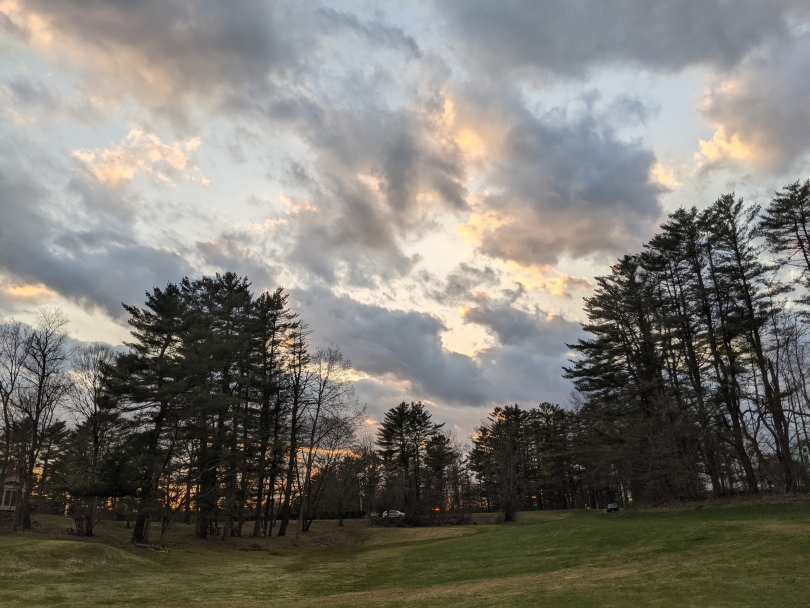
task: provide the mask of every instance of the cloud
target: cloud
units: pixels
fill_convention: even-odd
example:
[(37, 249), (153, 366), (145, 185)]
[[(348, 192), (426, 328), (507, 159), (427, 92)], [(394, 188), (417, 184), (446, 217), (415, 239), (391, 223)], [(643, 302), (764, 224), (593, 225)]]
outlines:
[(426, 290), (428, 297), (442, 304), (455, 304), (468, 301), (473, 296), (473, 290), (477, 287), (494, 287), (500, 283), (499, 273), (489, 266), (480, 268), (461, 262), (455, 269), (448, 274), (443, 285), (436, 286), (433, 278), (423, 272), (420, 278), (422, 283), (426, 285)]
[(571, 341), (579, 332), (579, 324), (567, 320), (559, 315), (549, 314), (537, 307), (532, 311), (523, 310), (516, 307), (512, 298), (496, 299), (484, 294), (476, 294), (475, 305), (463, 308), (462, 317), (465, 323), (472, 323), (483, 326), (495, 337), (501, 346), (515, 346), (529, 344), (534, 344), (536, 351), (546, 356), (561, 355), (567, 352), (566, 343)]
[[(0, 144), (3, 161), (0, 168), (0, 310), (13, 310), (24, 304), (70, 300), (90, 312), (98, 310), (121, 322), (126, 315), (120, 302), (141, 305), (146, 290), (205, 272), (232, 270), (249, 276), (257, 288), (275, 288), (276, 269), (268, 260), (274, 259), (273, 252), (264, 241), (243, 233), (223, 233), (209, 240), (177, 241), (160, 233), (156, 220), (143, 212), (146, 204), (135, 189), (127, 183), (103, 178), (112, 163), (129, 164), (133, 171), (151, 174), (162, 172), (175, 177), (190, 169), (191, 154), (198, 142), (194, 140), (168, 146), (156, 138), (134, 130), (121, 145), (112, 147), (113, 155), (94, 150), (96, 165), (91, 162), (87, 171), (72, 171), (58, 165), (50, 152), (38, 148), (32, 140), (18, 137)], [(152, 211), (161, 219), (175, 212), (170, 198)], [(12, 154), (11, 150), (25, 150), (26, 154)], [(136, 229), (144, 221), (148, 230)]]
[(112, 2), (89, 10), (83, 2), (68, 0), (56, 3), (36, 0), (16, 0), (4, 3), (2, 10), (8, 28), (41, 52), (67, 64), (78, 61), (84, 67), (86, 79), (97, 89), (115, 95), (135, 95), (155, 108), (168, 107), (181, 103), (191, 95), (204, 96), (204, 101), (218, 104), (246, 85), (267, 90), (272, 76), (296, 69), (301, 51), (315, 43), (308, 28), (298, 22), (302, 14), (293, 4), (262, 0), (243, 2), (238, 10), (215, 1), (189, 3), (179, 0), (151, 3)]
[(646, 103), (637, 97), (625, 94), (621, 94), (609, 102), (605, 111), (603, 119), (606, 123), (617, 128), (628, 126), (631, 127), (645, 124), (660, 113), (660, 106), (654, 104)]
[(0, 271), (0, 322), (5, 321), (25, 313), (53, 303), (57, 294), (41, 283), (29, 283), (4, 271)]
[(73, 151), (72, 156), (85, 165), (95, 178), (101, 183), (113, 186), (130, 182), (137, 173), (152, 176), (164, 182), (169, 182), (179, 178), (191, 180), (196, 178), (189, 172), (199, 171), (193, 165), (192, 153), (200, 144), (200, 137), (194, 137), (183, 143), (167, 144), (163, 143), (158, 135), (144, 132), (141, 128), (132, 128), (122, 143), (106, 149), (81, 149)]
[(413, 398), (426, 398), (437, 401), (475, 405), (487, 403), (489, 399), (476, 362), (469, 357), (442, 349), (440, 333), (447, 328), (439, 319), (429, 314), (411, 311), (390, 310), (379, 306), (363, 304), (347, 297), (336, 296), (329, 290), (316, 288), (307, 291), (294, 289), (291, 293), (297, 310), (314, 331), (314, 337), (317, 342), (340, 344), (356, 369), (376, 377), (388, 377), (395, 381), (407, 382)]
[(490, 76), (501, 77), (517, 69), (530, 69), (552, 74), (577, 77), (585, 76), (597, 66), (628, 65), (668, 73), (679, 71), (691, 65), (707, 65), (727, 69), (736, 64), (762, 41), (785, 31), (782, 6), (751, 0), (732, 2), (721, 0), (658, 0), (643, 2), (628, 0), (607, 3), (600, 0), (549, 0), (542, 2), (527, 0), (494, 3), (483, 0), (436, 0), (435, 4), (455, 40), (476, 65), (480, 65)]
[(566, 320), (562, 315), (549, 314), (536, 307), (532, 311), (519, 308), (510, 294), (498, 299), (478, 294), (475, 305), (463, 309), (462, 315), (465, 323), (473, 323), (483, 327), (498, 341), (492, 346), (477, 352), (476, 357), (483, 372), (483, 377), (494, 402), (531, 404), (546, 401), (564, 404), (572, 389), (571, 384), (562, 377), (562, 366), (567, 364), (568, 354), (566, 344), (573, 342), (582, 335), (579, 324)]
[[(318, 342), (339, 342), (364, 374), (358, 384), (371, 400), (419, 399), (473, 409), (501, 403), (564, 399), (571, 385), (559, 376), (578, 325), (530, 305), (535, 290), (565, 298), (591, 290), (589, 279), (563, 272), (558, 263), (580, 269), (636, 248), (656, 230), (666, 192), (683, 184), (682, 196), (691, 191), (673, 132), (670, 99), (661, 95), (693, 77), (632, 81), (639, 69), (670, 75), (691, 67), (710, 82), (702, 115), (715, 129), (700, 146), (704, 167), (753, 162), (780, 169), (797, 166), (810, 140), (806, 74), (810, 69), (807, 32), (787, 24), (786, 12), (799, 3), (709, 0), (636, 1), (558, 0), (493, 4), (473, 0), (428, 2), (406, 16), (387, 5), (372, 13), (362, 4), (329, 5), (250, 0), (238, 10), (216, 1), (108, 2), (90, 9), (76, 1), (0, 0), (0, 22), (23, 66), (8, 66), (0, 94), (9, 120), (0, 126), (0, 299), (14, 302), (62, 297), (121, 316), (120, 301), (141, 303), (144, 290), (187, 275), (235, 269), (263, 289), (282, 277), (298, 286), (295, 297)], [(161, 186), (191, 178), (204, 187), (210, 184), (196, 168), (197, 135), (205, 139), (205, 159), (217, 186), (193, 202), (180, 200), (187, 192)], [(334, 294), (355, 294), (360, 285), (365, 298), (406, 293), (388, 309)], [(145, 125), (102, 148), (98, 137), (120, 125)], [(456, 225), (475, 247), (449, 251), (447, 231)], [(35, 141), (42, 141), (46, 162), (16, 160)], [(425, 299), (435, 314), (393, 308)], [(627, 133), (649, 135), (668, 162), (659, 163), (648, 140), (630, 138)], [(424, 292), (408, 298), (416, 271)], [(628, 91), (605, 99), (596, 87)], [(667, 108), (658, 124), (656, 98)], [(469, 356), (444, 348), (455, 341)], [(438, 12), (447, 27), (435, 26)]]
[(267, 252), (259, 253), (255, 250), (259, 244), (249, 235), (244, 233), (221, 234), (218, 239), (211, 241), (200, 241), (195, 243), (193, 248), (195, 253), (202, 259), (202, 272), (209, 274), (218, 272), (222, 273), (230, 271), (249, 278), (254, 290), (271, 290), (275, 288), (275, 283), (279, 269), (268, 261), (276, 258)]
[(475, 212), (458, 228), (484, 254), (516, 263), (521, 267), (549, 268), (565, 257), (573, 259), (596, 255), (613, 255), (637, 248), (645, 237), (653, 232), (662, 212), (658, 197), (666, 190), (662, 183), (651, 181), (651, 172), (656, 163), (654, 154), (637, 143), (620, 140), (614, 130), (602, 123), (593, 109), (588, 107), (579, 115), (571, 116), (564, 108), (539, 115), (528, 111), (519, 99), (504, 97), (501, 92), (469, 94), (463, 99), (472, 106), (471, 116), (482, 113), (500, 123), (487, 143), (492, 154), (485, 173), (486, 190), (477, 192)]
[(786, 36), (750, 57), (731, 73), (717, 77), (707, 91), (702, 111), (704, 118), (717, 129), (711, 140), (700, 142), (700, 159), (706, 168), (724, 166), (734, 162), (750, 164), (778, 174), (788, 171), (795, 162), (810, 151), (810, 80), (801, 76), (810, 72), (810, 33), (806, 32), (801, 34)]
[(314, 158), (306, 165), (292, 164), (288, 173), (289, 188), (300, 191), (316, 212), (299, 214), (296, 227), (298, 237), (289, 258), (305, 269), (330, 282), (338, 276), (357, 285), (373, 285), (379, 279), (388, 280), (407, 274), (419, 258), (404, 252), (404, 243), (410, 237), (430, 230), (440, 212), (457, 212), (466, 209), (465, 165), (456, 146), (434, 131), (432, 121), (439, 110), (429, 99), (417, 98), (404, 107), (391, 109), (383, 105), (369, 107), (358, 113), (337, 108), (325, 102), (290, 100), (282, 106), (276, 105), (266, 108), (269, 117), (287, 122), (291, 130), (307, 143)]
[[(108, 223), (109, 215), (85, 216), (76, 208), (58, 215), (58, 200), (51, 191), (38, 184), (36, 179), (26, 171), (6, 164), (0, 168), (0, 267), (15, 286), (46, 289), (90, 308), (101, 308), (114, 318), (123, 317), (121, 302), (140, 304), (146, 290), (192, 273), (192, 266), (177, 253), (165, 248), (152, 247), (136, 242), (128, 233), (126, 216)], [(109, 206), (115, 208), (117, 203), (112, 202)]]
[(322, 8), (317, 11), (323, 19), (326, 31), (332, 31), (343, 28), (356, 34), (361, 37), (367, 42), (375, 46), (388, 47), (404, 52), (415, 58), (420, 57), (420, 49), (415, 39), (404, 32), (401, 28), (389, 26), (377, 20), (362, 22), (353, 14), (329, 8)]
[[(175, 132), (200, 133), (191, 123), (206, 116), (244, 119), (259, 136), (249, 144), (267, 150), (268, 143), (305, 151), (284, 159), (289, 167), (284, 195), (306, 201), (310, 207), (285, 218), (285, 231), (293, 241), (286, 260), (303, 276), (308, 273), (320, 279), (370, 286), (406, 275), (421, 257), (406, 250), (409, 241), (435, 226), (439, 212), (466, 209), (465, 168), (456, 146), (433, 133), (434, 99), (449, 71), (433, 58), (423, 57), (412, 36), (377, 19), (365, 20), (346, 12), (282, 2), (249, 2), (235, 12), (215, 2), (189, 4), (181, 1), (142, 5), (110, 4), (89, 12), (78, 2), (52, 3), (20, 0), (6, 5), (6, 15), (33, 49), (56, 65), (82, 75), (87, 91), (138, 103), (154, 116), (168, 117)], [(190, 141), (166, 142), (147, 130), (135, 129), (123, 141), (104, 149), (77, 149), (72, 155), (102, 187), (124, 186), (140, 174), (167, 181), (191, 177), (205, 184), (195, 170)], [(385, 47), (406, 64), (418, 63), (406, 79), (389, 58), (362, 72), (340, 59), (350, 38), (364, 66)], [(76, 189), (90, 190), (89, 178), (77, 179)], [(407, 79), (403, 98), (396, 88)]]
[(674, 169), (661, 163), (657, 163), (650, 168), (650, 176), (653, 181), (667, 188), (674, 189), (681, 186), (680, 182), (676, 179)]
[(544, 291), (560, 297), (571, 298), (574, 291), (585, 292), (592, 290), (593, 285), (587, 278), (571, 276), (550, 266), (524, 265), (509, 260), (507, 264), (511, 272), (511, 279), (523, 288), (527, 288), (538, 291)]
[[(439, 226), (443, 215), (469, 213), (471, 180), (482, 176), (476, 197), (480, 204), (466, 225), (482, 253), (526, 266), (551, 266), (561, 258), (620, 252), (656, 223), (660, 211), (657, 198), (664, 188), (649, 179), (655, 156), (640, 145), (621, 141), (606, 124), (635, 124), (648, 119), (650, 108), (627, 94), (582, 117), (570, 118), (559, 113), (531, 113), (516, 93), (509, 88), (454, 84), (451, 69), (433, 54), (424, 52), (405, 30), (331, 9), (305, 11), (286, 4), (249, 5), (244, 11), (258, 22), (240, 31), (245, 18), (211, 5), (191, 5), (169, 2), (136, 12), (128, 5), (93, 12), (85, 22), (75, 4), (31, 4), (57, 41), (66, 38), (85, 49), (80, 56), (100, 70), (88, 48), (109, 50), (112, 57), (134, 58), (132, 70), (145, 70), (142, 86), (153, 87), (165, 104), (198, 94), (221, 100), (220, 110), (239, 111), (276, 135), (280, 132), (304, 144), (305, 152), (289, 156), (285, 195), (307, 201), (312, 210), (285, 220), (292, 242), (287, 259), (301, 271), (325, 281), (371, 287), (406, 276), (421, 258), (409, 245)], [(172, 180), (189, 173), (189, 151), (144, 132), (106, 150), (78, 150), (75, 154), (102, 184), (124, 184), (139, 173)], [(384, 66), (371, 58), (361, 71), (340, 53), (327, 57), (324, 50), (334, 46), (370, 58), (382, 46), (399, 56)], [(292, 24), (302, 25), (301, 40), (311, 40), (308, 47), (289, 41)], [(121, 90), (138, 92), (137, 86), (127, 79)]]
[(447, 328), (438, 318), (426, 313), (396, 310), (361, 303), (348, 297), (337, 296), (327, 289), (292, 290), (293, 305), (313, 331), (313, 342), (339, 344), (356, 369), (371, 376), (368, 394), (404, 395), (442, 405), (488, 406), (518, 401), (524, 403), (552, 400), (563, 402), (573, 387), (561, 377), (561, 369), (567, 360), (566, 342), (573, 342), (579, 335), (579, 325), (539, 310), (531, 313), (515, 308), (509, 298), (498, 300), (479, 295), (475, 306), (465, 309), (463, 320), (485, 327), (496, 340), (495, 344), (471, 357), (442, 348), (441, 333)]
[[(297, 238), (289, 259), (327, 282), (344, 281), (369, 287), (408, 274), (420, 258), (405, 253), (405, 243), (432, 230), (441, 213), (461, 214), (473, 207), (473, 212), (461, 228), (483, 254), (529, 267), (549, 267), (564, 257), (576, 258), (618, 253), (637, 246), (654, 229), (662, 211), (658, 199), (667, 187), (651, 177), (657, 164), (653, 153), (638, 143), (622, 141), (608, 123), (645, 120), (650, 108), (626, 95), (605, 104), (607, 109), (589, 104), (575, 116), (561, 109), (539, 114), (529, 111), (519, 96), (499, 88), (461, 86), (441, 80), (437, 88), (395, 110), (382, 106), (351, 112), (311, 100), (267, 105), (266, 116), (287, 121), (291, 130), (307, 143), (315, 159), (291, 168), (289, 186), (300, 191), (318, 213), (301, 214), (294, 228)], [(548, 290), (565, 294), (584, 285), (580, 279), (557, 277), (554, 282), (545, 281)], [(470, 192), (472, 178), (484, 186)]]
[(66, 119), (79, 123), (97, 123), (103, 115), (101, 104), (92, 98), (73, 94), (66, 95), (43, 81), (24, 74), (17, 74), (6, 83), (3, 91), (6, 102), (6, 112), (10, 114), (15, 123), (35, 122), (42, 117), (53, 119)]

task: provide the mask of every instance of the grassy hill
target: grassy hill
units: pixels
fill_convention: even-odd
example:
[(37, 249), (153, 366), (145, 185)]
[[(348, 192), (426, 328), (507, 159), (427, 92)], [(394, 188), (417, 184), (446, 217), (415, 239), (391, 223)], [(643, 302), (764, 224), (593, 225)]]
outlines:
[(73, 606), (265, 606), (269, 605), (324, 606), (502, 606), (615, 606), (638, 605), (685, 606), (807, 606), (810, 601), (810, 502), (791, 502), (659, 512), (626, 511), (611, 515), (594, 511), (521, 513), (517, 524), (491, 524), (492, 518), (479, 517), (479, 525), (437, 528), (370, 528), (361, 521), (351, 521), (341, 530), (332, 521), (320, 522), (294, 546), (294, 538), (240, 539), (197, 541), (188, 527), (178, 523), (171, 531), (168, 554), (130, 547), (123, 523), (101, 523), (98, 538), (88, 543), (61, 537), (71, 522), (56, 517), (40, 517), (34, 535), (0, 537), (0, 606), (68, 605)]

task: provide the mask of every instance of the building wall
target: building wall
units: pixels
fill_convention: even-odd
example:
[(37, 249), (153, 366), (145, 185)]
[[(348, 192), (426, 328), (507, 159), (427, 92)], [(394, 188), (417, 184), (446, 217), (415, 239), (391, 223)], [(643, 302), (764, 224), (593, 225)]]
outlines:
[(0, 501), (0, 511), (12, 511), (16, 509), (16, 506), (19, 499), (19, 476), (11, 474), (7, 476)]

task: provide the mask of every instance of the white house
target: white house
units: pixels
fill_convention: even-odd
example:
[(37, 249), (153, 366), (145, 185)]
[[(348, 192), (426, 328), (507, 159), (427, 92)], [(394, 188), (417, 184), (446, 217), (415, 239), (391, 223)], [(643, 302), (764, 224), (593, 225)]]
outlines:
[[(4, 487), (2, 489), (2, 498), (0, 501), (0, 511), (11, 511), (15, 510), (20, 494), (20, 482), (19, 477), (15, 474), (11, 473), (6, 476)], [(0, 473), (2, 473), (2, 469), (0, 469)]]

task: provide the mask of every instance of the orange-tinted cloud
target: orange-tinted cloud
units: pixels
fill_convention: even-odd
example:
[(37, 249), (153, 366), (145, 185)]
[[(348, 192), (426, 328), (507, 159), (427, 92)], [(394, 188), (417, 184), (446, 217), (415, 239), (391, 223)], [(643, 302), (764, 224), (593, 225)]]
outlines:
[(748, 161), (755, 160), (761, 152), (756, 150), (753, 143), (744, 141), (739, 134), (736, 133), (729, 135), (723, 125), (719, 125), (713, 135), (712, 140), (699, 140), (700, 155), (709, 163), (715, 163), (726, 160), (737, 160)]
[(190, 172), (196, 172), (192, 159), (193, 152), (201, 143), (199, 136), (182, 143), (168, 144), (163, 143), (158, 135), (145, 132), (138, 128), (132, 128), (123, 142), (109, 148), (92, 150), (80, 149), (73, 152), (72, 156), (84, 164), (99, 182), (112, 186), (131, 181), (136, 174), (150, 175), (162, 181), (169, 182), (174, 178), (195, 179)]
[(0, 288), (5, 294), (15, 298), (28, 298), (49, 297), (55, 295), (55, 293), (42, 284), (2, 284)]
[(510, 260), (507, 264), (512, 273), (513, 281), (522, 285), (529, 289), (547, 292), (557, 296), (566, 297), (571, 297), (573, 291), (586, 292), (592, 289), (593, 285), (587, 278), (572, 276), (549, 267), (533, 265), (525, 266)]
[(716, 129), (711, 140), (699, 142), (699, 169), (708, 169), (733, 162), (777, 174), (787, 171), (810, 151), (810, 85), (806, 76), (810, 70), (810, 36), (806, 24), (795, 32), (751, 55), (730, 75), (721, 75), (708, 89), (701, 110), (705, 119)]

